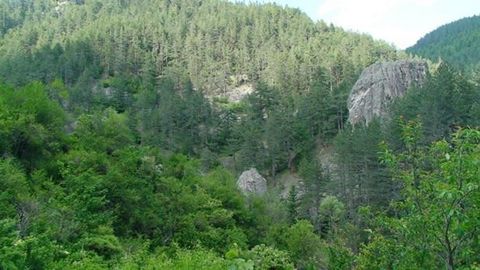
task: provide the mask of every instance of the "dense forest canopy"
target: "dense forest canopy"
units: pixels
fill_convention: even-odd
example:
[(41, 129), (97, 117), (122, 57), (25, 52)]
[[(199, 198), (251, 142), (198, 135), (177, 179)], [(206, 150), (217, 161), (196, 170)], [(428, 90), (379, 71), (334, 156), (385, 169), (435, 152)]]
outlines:
[[(3, 37), (0, 49), (1, 76), (9, 82), (19, 84), (31, 80), (48, 81), (59, 77), (69, 86), (92, 78), (107, 78), (111, 76), (130, 76), (136, 78), (167, 76), (191, 80), (195, 89), (202, 89), (207, 93), (219, 95), (235, 84), (235, 78), (240, 75), (253, 83), (259, 80), (287, 89), (306, 90), (320, 68), (327, 70), (332, 82), (338, 84), (345, 80), (352, 80), (366, 66), (380, 59), (394, 59), (398, 57), (396, 51), (385, 43), (377, 41), (366, 35), (348, 33), (339, 28), (321, 22), (315, 23), (306, 15), (295, 9), (285, 9), (272, 4), (236, 4), (217, 0), (195, 1), (167, 1), (163, 0), (127, 1), (110, 0), (64, 1), (40, 0), (36, 1), (4, 1), (0, 6), (0, 11), (3, 15), (0, 31)], [(11, 69), (17, 70), (16, 74), (8, 74)]]
[(407, 49), (407, 52), (421, 56), (436, 61), (439, 59), (446, 61), (458, 68), (467, 70), (476, 69), (480, 69), (480, 16), (471, 16), (473, 17), (464, 18), (442, 26), (427, 34), (422, 38), (413, 46)]
[[(69, 0), (7, 0), (0, 2), (0, 218), (0, 269), (410, 269), (478, 269), (480, 262), (480, 130), (480, 80), (445, 63), (433, 64), (425, 82), (409, 90), (403, 99), (393, 101), (389, 118), (353, 127), (347, 123), (346, 98), (363, 68), (378, 61), (405, 59), (408, 55), (368, 36), (348, 32), (337, 27), (314, 21), (298, 10), (270, 4), (246, 4), (215, 0), (190, 1), (184, 0)], [(242, 192), (235, 181), (243, 171), (254, 168), (267, 179), (268, 191), (262, 195)], [(239, 92), (242, 98), (231, 100), (231, 94)]]

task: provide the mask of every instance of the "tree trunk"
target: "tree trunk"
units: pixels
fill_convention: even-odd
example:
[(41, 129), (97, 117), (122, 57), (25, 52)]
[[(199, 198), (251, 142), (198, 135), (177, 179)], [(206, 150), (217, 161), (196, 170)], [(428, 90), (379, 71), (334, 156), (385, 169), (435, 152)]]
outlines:
[(291, 152), (289, 154), (288, 161), (288, 165), (287, 165), (289, 170), (290, 170), (291, 173), (295, 173), (296, 171), (295, 165), (294, 162), (297, 155), (295, 154), (297, 153)]
[(453, 252), (449, 251), (447, 255), (446, 262), (447, 266), (447, 270), (455, 270), (454, 259)]

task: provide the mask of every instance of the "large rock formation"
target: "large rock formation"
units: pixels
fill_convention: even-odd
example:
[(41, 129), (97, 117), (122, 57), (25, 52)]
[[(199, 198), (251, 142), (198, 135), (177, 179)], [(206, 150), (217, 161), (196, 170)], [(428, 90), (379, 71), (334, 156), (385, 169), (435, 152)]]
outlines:
[(426, 62), (409, 60), (398, 61), (373, 64), (365, 69), (358, 80), (353, 87), (348, 100), (349, 122), (353, 125), (361, 123), (368, 124), (374, 117), (384, 117), (388, 115), (388, 107), (393, 99), (403, 96), (408, 88), (414, 85), (418, 85), (423, 83), (426, 77), (428, 68)]
[(240, 176), (237, 182), (238, 187), (243, 193), (247, 194), (251, 193), (259, 195), (264, 194), (267, 190), (267, 182), (265, 178), (261, 176), (255, 168), (251, 169), (243, 172)]

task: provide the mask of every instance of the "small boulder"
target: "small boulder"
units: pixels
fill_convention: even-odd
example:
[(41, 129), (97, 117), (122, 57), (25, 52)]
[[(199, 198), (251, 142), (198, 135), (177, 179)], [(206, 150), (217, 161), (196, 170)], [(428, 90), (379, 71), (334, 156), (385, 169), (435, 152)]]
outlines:
[(240, 176), (237, 182), (238, 187), (243, 193), (248, 194), (253, 194), (260, 195), (264, 194), (267, 190), (267, 182), (265, 178), (260, 175), (258, 171), (254, 168), (251, 168), (251, 169), (243, 172)]

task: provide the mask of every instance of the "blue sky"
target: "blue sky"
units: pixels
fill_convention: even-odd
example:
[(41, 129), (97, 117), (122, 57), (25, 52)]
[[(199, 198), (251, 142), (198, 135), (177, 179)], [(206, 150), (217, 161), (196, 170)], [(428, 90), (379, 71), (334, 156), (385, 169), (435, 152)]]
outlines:
[(480, 0), (271, 0), (259, 0), (259, 2), (274, 2), (280, 5), (287, 5), (291, 7), (299, 8), (305, 12), (315, 20), (322, 20), (342, 27), (348, 30), (370, 34), (375, 38), (384, 40), (398, 48), (403, 49), (412, 45), (420, 38), (437, 27), (464, 17), (476, 15), (480, 15)]

